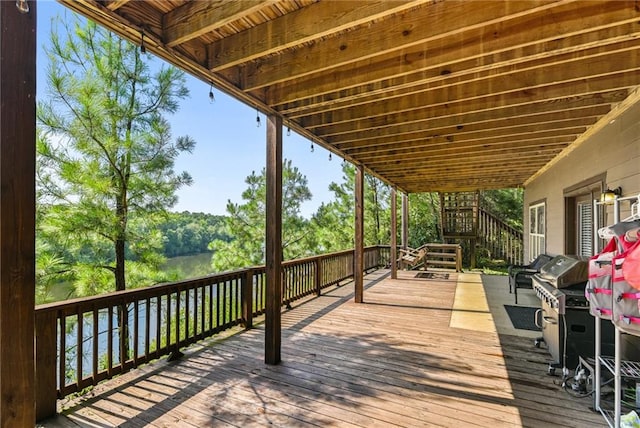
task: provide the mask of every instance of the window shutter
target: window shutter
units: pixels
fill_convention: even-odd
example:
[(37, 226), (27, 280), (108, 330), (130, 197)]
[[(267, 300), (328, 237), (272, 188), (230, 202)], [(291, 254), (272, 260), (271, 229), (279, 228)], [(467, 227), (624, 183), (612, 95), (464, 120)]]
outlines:
[(577, 244), (578, 254), (584, 256), (593, 256), (593, 204), (581, 202), (577, 204), (578, 230), (578, 242)]

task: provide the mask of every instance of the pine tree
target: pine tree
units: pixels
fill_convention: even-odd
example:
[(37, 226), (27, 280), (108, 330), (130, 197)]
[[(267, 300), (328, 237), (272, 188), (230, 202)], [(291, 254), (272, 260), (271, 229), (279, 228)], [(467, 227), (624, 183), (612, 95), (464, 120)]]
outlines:
[[(354, 233), (354, 209), (355, 167), (351, 164), (345, 162), (343, 166), (343, 183), (330, 183), (329, 189), (334, 193), (334, 200), (320, 206), (313, 218), (321, 252), (336, 251), (353, 248)], [(364, 240), (366, 245), (388, 244), (390, 240), (390, 187), (373, 176), (365, 174), (364, 181)]]
[(46, 101), (39, 103), (37, 113), (40, 132), (37, 145), (38, 157), (38, 200), (41, 211), (39, 229), (40, 238), (55, 242), (54, 247), (65, 249), (61, 256), (73, 271), (78, 294), (92, 294), (146, 284), (162, 279), (157, 269), (163, 259), (161, 255), (162, 238), (156, 226), (157, 219), (177, 202), (176, 189), (192, 182), (188, 174), (174, 172), (174, 161), (179, 154), (193, 150), (195, 142), (188, 136), (172, 139), (170, 126), (165, 116), (177, 111), (179, 101), (188, 96), (184, 74), (173, 67), (160, 67), (151, 71), (151, 57), (140, 52), (137, 47), (91, 22), (83, 24), (77, 19), (71, 24), (52, 25), (51, 43), (46, 51), (49, 58)]
[[(216, 240), (211, 243), (209, 248), (213, 251), (212, 266), (215, 271), (221, 271), (265, 264), (265, 245), (266, 170), (264, 168), (259, 175), (253, 172), (245, 180), (248, 187), (242, 194), (243, 204), (237, 204), (228, 201), (226, 222), (223, 233), (231, 237), (231, 241)], [(283, 162), (283, 202), (282, 213), (283, 259), (288, 260), (316, 254), (315, 235), (307, 220), (301, 216), (301, 204), (311, 199), (311, 193), (307, 184), (307, 178), (286, 158)]]

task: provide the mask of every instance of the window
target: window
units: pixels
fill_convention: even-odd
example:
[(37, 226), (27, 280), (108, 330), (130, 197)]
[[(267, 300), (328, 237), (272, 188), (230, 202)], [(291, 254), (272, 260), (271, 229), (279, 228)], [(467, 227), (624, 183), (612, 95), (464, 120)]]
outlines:
[(540, 254), (545, 253), (545, 204), (543, 203), (530, 206), (529, 211), (529, 255), (530, 259), (534, 259)]

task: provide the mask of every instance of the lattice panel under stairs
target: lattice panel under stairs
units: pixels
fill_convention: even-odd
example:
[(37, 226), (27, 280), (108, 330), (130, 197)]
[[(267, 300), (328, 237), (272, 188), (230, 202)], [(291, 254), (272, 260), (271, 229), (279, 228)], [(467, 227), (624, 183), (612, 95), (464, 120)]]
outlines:
[(441, 193), (441, 202), (443, 229), (443, 234), (444, 238), (475, 237), (477, 233), (477, 225), (479, 197), (477, 192), (457, 192), (455, 193)]

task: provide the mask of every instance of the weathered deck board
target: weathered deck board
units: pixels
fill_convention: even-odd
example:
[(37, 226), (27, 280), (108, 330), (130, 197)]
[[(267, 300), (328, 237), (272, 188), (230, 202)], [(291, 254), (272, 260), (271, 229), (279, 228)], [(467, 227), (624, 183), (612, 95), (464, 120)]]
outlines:
[(530, 339), (449, 326), (456, 288), (455, 273), (447, 280), (417, 280), (402, 272), (399, 280), (390, 280), (378, 272), (367, 277), (363, 304), (353, 304), (353, 286), (339, 287), (283, 313), (282, 364), (275, 366), (264, 365), (264, 329), (260, 327), (198, 348), (176, 363), (159, 362), (98, 386), (93, 395), (44, 426), (168, 426), (284, 426), (437, 427), (481, 426), (488, 427), (546, 426), (600, 427), (605, 423), (599, 415), (589, 410), (590, 400), (571, 397), (559, 384), (560, 378), (546, 376), (548, 357), (545, 350), (534, 348)]

